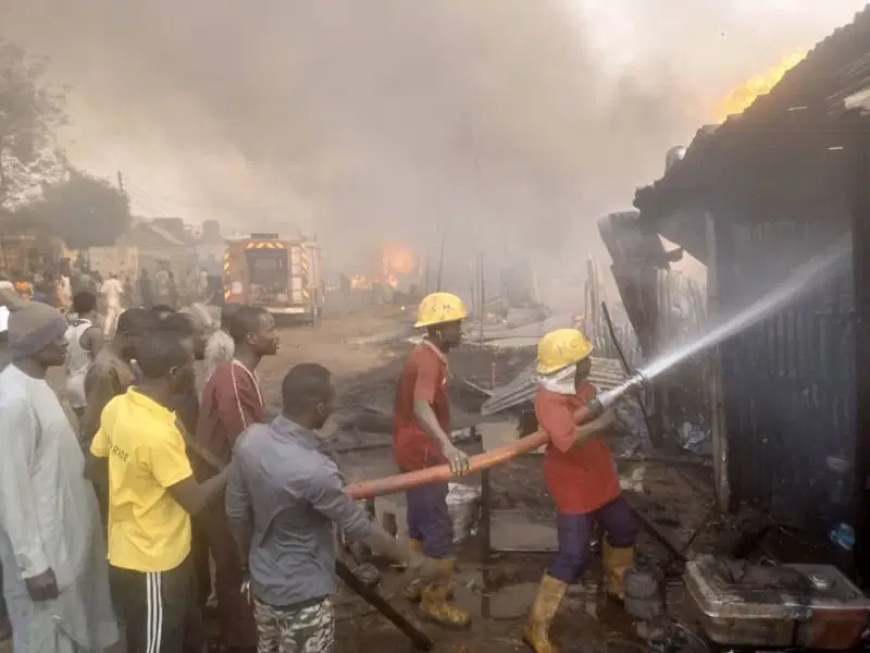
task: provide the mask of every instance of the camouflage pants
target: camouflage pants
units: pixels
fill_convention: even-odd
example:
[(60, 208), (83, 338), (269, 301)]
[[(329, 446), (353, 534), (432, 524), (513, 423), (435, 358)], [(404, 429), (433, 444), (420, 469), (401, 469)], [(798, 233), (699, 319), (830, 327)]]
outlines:
[(321, 602), (298, 610), (275, 607), (255, 600), (255, 616), (258, 632), (258, 653), (332, 653), (334, 645), (334, 633), (335, 625), (333, 605), (328, 598)]

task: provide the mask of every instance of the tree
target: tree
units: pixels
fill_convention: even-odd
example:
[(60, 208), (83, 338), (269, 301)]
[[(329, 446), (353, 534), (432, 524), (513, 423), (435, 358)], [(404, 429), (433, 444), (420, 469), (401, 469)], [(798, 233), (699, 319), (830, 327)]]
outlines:
[(54, 143), (54, 130), (65, 122), (64, 97), (62, 93), (50, 87), (45, 80), (45, 61), (29, 55), (20, 47), (10, 42), (0, 39), (0, 208), (11, 208), (25, 201), (33, 190), (38, 190), (42, 182), (63, 169), (63, 158)]
[(24, 209), (33, 222), (41, 224), (62, 238), (68, 247), (75, 248), (112, 245), (130, 226), (131, 220), (128, 196), (110, 183), (70, 168), (66, 180), (52, 185), (44, 184), (41, 199), (32, 203)]

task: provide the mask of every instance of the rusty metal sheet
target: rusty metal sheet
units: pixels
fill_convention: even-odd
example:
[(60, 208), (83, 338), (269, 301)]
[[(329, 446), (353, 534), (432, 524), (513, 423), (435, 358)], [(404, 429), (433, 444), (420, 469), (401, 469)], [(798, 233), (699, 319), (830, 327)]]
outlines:
[[(538, 386), (535, 376), (535, 363), (533, 363), (508, 384), (495, 390), (489, 400), (482, 406), (481, 411), (482, 415), (492, 415), (520, 405), (533, 399)], [(592, 357), (592, 367), (589, 379), (599, 392), (614, 388), (627, 379), (619, 360)]]

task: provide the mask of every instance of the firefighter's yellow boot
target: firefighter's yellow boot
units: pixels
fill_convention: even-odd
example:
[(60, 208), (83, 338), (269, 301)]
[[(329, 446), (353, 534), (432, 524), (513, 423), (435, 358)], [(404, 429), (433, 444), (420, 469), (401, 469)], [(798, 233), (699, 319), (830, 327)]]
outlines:
[(445, 627), (453, 629), (464, 629), (470, 626), (471, 618), (469, 613), (457, 606), (448, 602), (449, 589), (456, 563), (455, 559), (439, 561), (442, 567), (442, 574), (438, 581), (426, 587), (423, 593), (420, 611), (424, 619)]
[(620, 601), (624, 600), (624, 574), (634, 563), (634, 547), (612, 547), (605, 540), (603, 544), (603, 558), (605, 587), (609, 596), (614, 599)]
[[(427, 584), (420, 579), (413, 579), (406, 587), (403, 594), (405, 599), (414, 604), (418, 604), (422, 601), (423, 593)], [(422, 552), (423, 548), (423, 543), (419, 540), (410, 539), (409, 546), (413, 551)], [(453, 597), (453, 593), (452, 588), (449, 588), (447, 597), (450, 601)]]
[[(409, 602), (417, 604), (421, 602), (425, 584), (421, 579), (413, 579), (407, 586), (404, 592), (404, 596)], [(417, 552), (422, 552), (423, 545), (421, 540), (410, 539), (409, 542), (410, 549)]]
[(540, 583), (525, 632), (524, 641), (535, 653), (558, 653), (559, 649), (549, 638), (549, 629), (568, 588), (567, 584), (545, 574)]

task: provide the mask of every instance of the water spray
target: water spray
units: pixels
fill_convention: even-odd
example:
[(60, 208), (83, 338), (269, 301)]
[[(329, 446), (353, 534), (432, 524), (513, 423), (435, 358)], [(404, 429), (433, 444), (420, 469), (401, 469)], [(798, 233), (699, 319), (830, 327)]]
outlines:
[[(646, 387), (661, 374), (687, 359), (710, 349), (730, 337), (754, 325), (783, 308), (803, 294), (819, 286), (834, 276), (848, 259), (851, 251), (851, 239), (845, 238), (793, 271), (787, 280), (737, 314), (689, 342), (678, 345), (657, 357), (613, 389), (605, 391), (575, 413), (575, 421), (579, 426), (594, 420), (626, 396)], [(420, 486), (435, 483), (445, 483), (454, 478), (447, 464), (439, 466), (350, 485), (344, 490), (354, 499), (363, 499), (405, 491)], [(510, 444), (470, 458), (470, 473), (482, 471), (505, 463), (520, 455), (529, 453), (548, 443), (549, 437), (545, 431), (537, 431)]]
[(809, 291), (817, 289), (844, 269), (851, 256), (852, 246), (850, 237), (844, 237), (837, 242), (792, 271), (786, 279), (764, 295), (727, 319), (687, 342), (677, 343), (644, 366), (643, 373), (651, 381), (683, 361), (716, 346), (736, 334), (744, 331), (781, 310)]
[(601, 408), (597, 408), (598, 415), (611, 407), (628, 394), (643, 390), (650, 383), (644, 371), (638, 370), (630, 377), (615, 387), (600, 393), (592, 403), (599, 404)]

